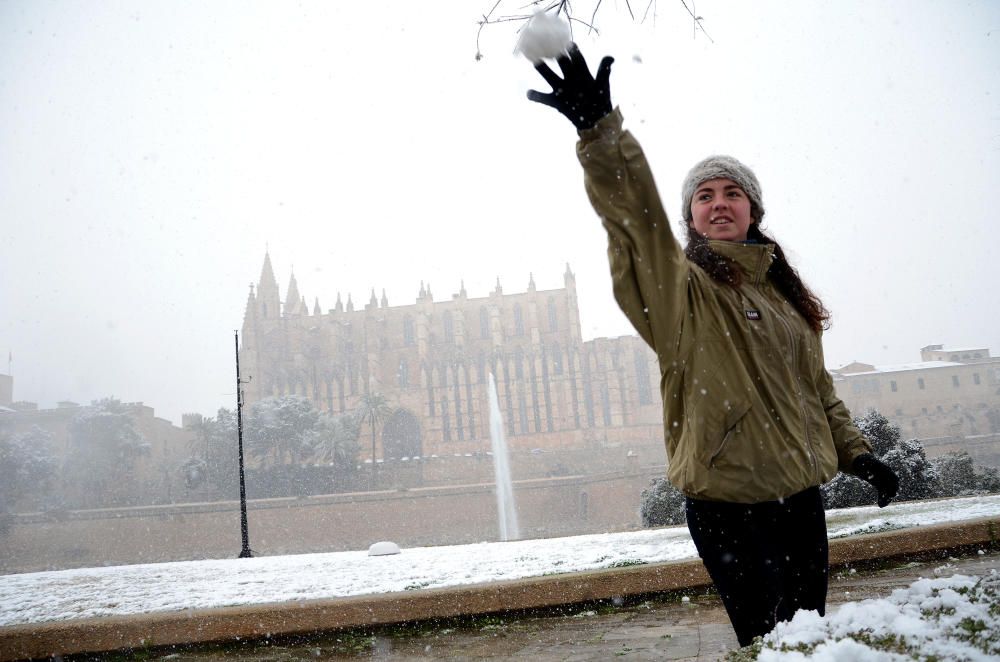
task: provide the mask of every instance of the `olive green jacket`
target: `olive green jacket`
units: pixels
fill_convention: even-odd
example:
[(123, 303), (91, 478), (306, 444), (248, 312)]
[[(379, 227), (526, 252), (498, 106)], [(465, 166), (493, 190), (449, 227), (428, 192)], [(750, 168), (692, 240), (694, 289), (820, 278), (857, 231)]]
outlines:
[(823, 359), (821, 338), (771, 283), (766, 275), (772, 260), (773, 245), (710, 241), (712, 249), (734, 260), (743, 271), (743, 283), (737, 288), (718, 283), (688, 259), (673, 235), (648, 164), (636, 139), (622, 128), (622, 117), (618, 108), (591, 129), (581, 132), (577, 149), (591, 203), (603, 221), (609, 237), (609, 255), (615, 299), (640, 335), (657, 353), (660, 369), (669, 481), (688, 496), (715, 501), (753, 503), (784, 498), (832, 479), (839, 469), (847, 472), (856, 456), (870, 451), (870, 446), (851, 421), (850, 414), (837, 395)]

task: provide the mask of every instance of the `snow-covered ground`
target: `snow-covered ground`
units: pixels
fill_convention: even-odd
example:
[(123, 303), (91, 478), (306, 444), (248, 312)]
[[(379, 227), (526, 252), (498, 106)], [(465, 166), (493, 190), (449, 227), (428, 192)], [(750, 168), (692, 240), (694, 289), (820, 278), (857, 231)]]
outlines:
[(960, 660), (972, 662), (1000, 659), (1000, 576), (994, 571), (981, 579), (960, 575), (943, 578), (926, 578), (917, 580), (908, 587), (894, 590), (888, 598), (846, 603), (822, 618), (815, 612), (798, 612), (790, 622), (780, 623), (766, 636), (758, 659), (762, 662), (794, 662), (805, 660), (816, 662), (910, 662), (914, 660)]
[[(66, 570), (0, 576), (0, 626), (81, 618), (351, 596), (496, 581), (626, 565), (695, 558), (696, 553), (685, 526), (633, 532), (600, 534), (561, 538), (404, 549), (398, 556), (370, 556), (364, 551), (164, 563)], [(894, 504), (881, 510), (873, 506), (828, 512), (828, 529), (831, 538), (878, 530), (902, 528), (1000, 515), (1000, 496)]]

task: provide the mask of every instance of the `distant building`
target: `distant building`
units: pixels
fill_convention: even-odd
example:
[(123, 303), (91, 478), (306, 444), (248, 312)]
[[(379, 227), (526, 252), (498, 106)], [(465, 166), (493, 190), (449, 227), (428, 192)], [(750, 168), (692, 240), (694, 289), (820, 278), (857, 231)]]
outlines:
[(1000, 433), (1000, 357), (991, 357), (988, 348), (947, 349), (940, 345), (931, 345), (921, 349), (921, 362), (901, 365), (879, 366), (855, 362), (832, 371), (838, 394), (853, 413), (858, 414), (868, 408), (875, 408), (901, 427), (905, 436), (921, 438), (969, 436)]
[[(317, 299), (311, 312), (292, 275), (282, 302), (269, 255), (265, 255), (259, 283), (251, 285), (243, 325), (240, 352), (242, 374), (251, 379), (244, 392), (248, 405), (270, 396), (296, 394), (309, 398), (320, 411), (337, 413), (356, 410), (363, 393), (380, 392), (396, 410), (384, 426), (376, 460), (482, 451), (489, 450), (488, 375), (495, 374), (506, 432), (514, 449), (580, 448), (642, 442), (662, 447), (662, 417), (656, 356), (638, 336), (582, 340), (575, 277), (567, 265), (562, 289), (538, 290), (532, 276), (525, 292), (505, 294), (499, 281), (488, 297), (469, 297), (463, 285), (449, 300), (435, 301), (429, 284), (421, 284), (415, 302), (391, 307), (384, 292), (378, 298), (374, 290), (364, 308), (356, 309), (349, 294), (345, 305), (339, 294), (334, 308), (323, 312)], [(362, 458), (370, 460), (371, 450), (363, 445)]]
[[(189, 445), (195, 432), (174, 426), (170, 421), (155, 416), (154, 409), (140, 402), (121, 404), (148, 446), (148, 452), (137, 459), (134, 477), (141, 490), (132, 497), (135, 504), (164, 503), (181, 497), (179, 465), (189, 453)], [(35, 402), (11, 402), (8, 408), (0, 408), (0, 429), (3, 435), (20, 435), (38, 427), (53, 436), (50, 451), (61, 469), (71, 459), (74, 448), (69, 430), (71, 421), (87, 407), (68, 401), (59, 402), (55, 408), (40, 409)], [(57, 483), (53, 490), (67, 498), (74, 496), (65, 492), (66, 486)], [(69, 507), (75, 506), (75, 502), (70, 498)]]

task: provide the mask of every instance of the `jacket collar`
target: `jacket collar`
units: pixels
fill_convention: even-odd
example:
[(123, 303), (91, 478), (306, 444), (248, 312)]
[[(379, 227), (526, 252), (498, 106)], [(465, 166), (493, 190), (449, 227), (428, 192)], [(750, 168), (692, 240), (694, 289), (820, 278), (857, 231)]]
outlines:
[(712, 250), (734, 261), (739, 267), (751, 284), (758, 285), (765, 281), (767, 272), (774, 260), (774, 245), (761, 243), (746, 243), (731, 241), (710, 240), (708, 243)]

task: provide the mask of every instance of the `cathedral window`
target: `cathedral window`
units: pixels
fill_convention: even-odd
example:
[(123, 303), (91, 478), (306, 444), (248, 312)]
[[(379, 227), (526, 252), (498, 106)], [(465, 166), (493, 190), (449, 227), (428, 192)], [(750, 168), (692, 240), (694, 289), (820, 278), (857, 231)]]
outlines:
[(555, 375), (563, 375), (563, 360), (561, 351), (558, 343), (554, 343), (552, 347), (553, 363), (553, 371)]
[(549, 297), (547, 307), (548, 311), (549, 329), (551, 331), (558, 331), (558, 321), (557, 306), (554, 297)]
[(414, 323), (412, 317), (409, 315), (405, 315), (403, 322), (403, 330), (404, 344), (407, 346), (411, 346), (415, 344), (415, 336)]
[(519, 347), (515, 351), (514, 355), (515, 377), (520, 380), (523, 380), (524, 376), (523, 363), (523, 352)]
[(454, 324), (452, 311), (445, 311), (443, 315), (443, 321), (444, 335), (446, 342), (454, 342)]
[(520, 336), (524, 335), (524, 327), (523, 312), (521, 304), (514, 304), (513, 314), (514, 312), (514, 317), (515, 335)]
[(455, 412), (456, 430), (459, 441), (464, 440), (464, 429), (462, 417), (461, 392), (459, 381), (457, 378), (453, 380), (454, 384)]
[(518, 408), (520, 428), (520, 432), (523, 434), (529, 434), (527, 409), (526, 404), (526, 399), (523, 390), (519, 388), (518, 391)]
[(409, 385), (408, 364), (405, 359), (400, 359), (397, 375), (399, 387), (406, 387)]
[(652, 393), (650, 385), (650, 378), (648, 364), (646, 357), (642, 351), (636, 349), (634, 357), (638, 396), (640, 405), (647, 405), (652, 404)]
[(604, 426), (608, 428), (611, 424), (611, 413), (609, 391), (607, 384), (601, 384), (600, 393), (601, 391), (601, 400)]
[(490, 332), (489, 313), (486, 307), (480, 307), (480, 332), (482, 340), (490, 337)]
[(426, 367), (425, 369), (427, 389), (427, 400), (429, 416), (433, 419), (436, 415), (436, 410), (432, 378), (433, 376), (430, 367)]
[(451, 441), (450, 418), (448, 408), (448, 401), (446, 397), (442, 397), (441, 402), (442, 424), (443, 441)]

